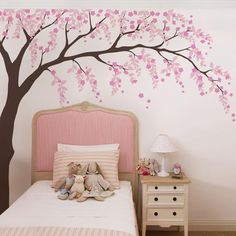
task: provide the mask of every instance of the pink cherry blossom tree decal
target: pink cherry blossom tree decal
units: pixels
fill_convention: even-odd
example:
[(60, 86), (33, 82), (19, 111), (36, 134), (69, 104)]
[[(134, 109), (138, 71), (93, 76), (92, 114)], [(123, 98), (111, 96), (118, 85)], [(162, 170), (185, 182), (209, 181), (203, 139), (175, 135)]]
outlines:
[[(162, 12), (156, 11), (127, 11), (106, 9), (91, 10), (63, 9), (25, 9), (15, 10), (0, 10), (0, 53), (6, 69), (6, 79), (8, 83), (8, 88), (6, 102), (0, 117), (0, 142), (2, 156), (0, 160), (2, 168), (0, 180), (2, 191), (0, 206), (0, 214), (8, 207), (9, 194), (8, 180), (9, 164), (14, 153), (12, 141), (15, 120), (20, 102), (38, 79), (43, 78), (43, 74), (49, 73), (53, 86), (57, 88), (60, 104), (63, 106), (69, 103), (67, 96), (68, 80), (59, 73), (59, 68), (66, 67), (68, 75), (74, 78), (78, 86), (78, 91), (85, 89), (90, 89), (98, 100), (102, 102), (102, 95), (99, 88), (101, 83), (107, 82), (111, 88), (111, 94), (115, 95), (120, 92), (125, 95), (124, 81), (128, 81), (134, 86), (140, 82), (140, 76), (144, 69), (150, 74), (146, 82), (152, 84), (153, 89), (158, 88), (159, 84), (171, 79), (175, 81), (180, 91), (184, 92), (186, 79), (191, 79), (200, 95), (204, 96), (209, 93), (216, 95), (227, 114), (231, 111), (230, 100), (233, 95), (229, 89), (230, 81), (230, 74), (219, 66), (207, 61), (207, 54), (212, 45), (211, 37), (193, 24), (192, 16), (186, 17), (171, 10)], [(109, 81), (99, 80), (99, 76), (95, 76), (94, 68), (89, 63), (85, 64), (85, 58), (92, 59), (107, 68)], [(151, 99), (142, 91), (137, 91), (137, 99), (145, 99), (147, 109), (151, 104)], [(25, 78), (20, 78), (20, 70), (25, 67), (29, 71)], [(13, 56), (10, 48), (11, 43), (16, 43), (18, 47)], [(31, 59), (31, 67), (22, 62), (27, 56)], [(231, 112), (232, 121), (235, 121), (235, 114)], [(188, 73), (188, 77), (182, 76)]]

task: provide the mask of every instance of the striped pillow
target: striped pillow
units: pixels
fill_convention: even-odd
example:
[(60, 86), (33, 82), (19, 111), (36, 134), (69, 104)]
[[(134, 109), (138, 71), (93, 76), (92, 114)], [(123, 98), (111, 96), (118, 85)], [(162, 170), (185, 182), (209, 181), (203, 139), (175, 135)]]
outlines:
[(102, 173), (101, 173), (105, 179), (111, 183), (115, 188), (119, 188), (118, 167), (119, 155), (119, 151), (113, 151), (109, 152), (89, 152), (82, 153), (60, 152), (56, 152), (54, 157), (53, 172), (53, 182), (52, 186), (54, 186), (55, 182), (62, 177), (67, 176), (68, 172), (68, 168), (67, 165), (71, 162), (75, 162), (79, 163), (83, 166), (82, 167), (89, 163), (91, 161), (96, 161), (99, 166)]

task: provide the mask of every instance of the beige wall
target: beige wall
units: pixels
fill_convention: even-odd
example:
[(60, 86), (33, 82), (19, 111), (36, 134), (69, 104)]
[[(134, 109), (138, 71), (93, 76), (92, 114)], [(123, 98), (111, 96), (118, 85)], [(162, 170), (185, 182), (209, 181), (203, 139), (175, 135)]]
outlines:
[[(126, 95), (111, 96), (111, 91), (106, 83), (101, 85), (103, 101), (102, 106), (131, 111), (136, 114), (139, 120), (140, 134), (140, 157), (150, 157), (149, 148), (157, 134), (161, 132), (170, 134), (179, 151), (168, 158), (168, 168), (177, 161), (183, 164), (184, 170), (192, 182), (190, 186), (190, 221), (207, 220), (205, 221), (230, 220), (236, 223), (236, 174), (235, 170), (236, 162), (236, 125), (231, 122), (230, 116), (225, 115), (217, 97), (213, 95), (200, 97), (193, 81), (186, 77), (186, 92), (182, 95), (174, 80), (165, 82), (156, 91), (151, 88), (150, 83), (144, 82), (138, 89), (145, 91), (152, 100), (150, 109), (145, 109), (145, 103), (137, 98), (137, 92), (130, 85), (126, 84)], [(44, 73), (41, 80), (37, 81), (20, 105), (16, 121), (14, 136), (15, 155), (10, 165), (10, 190), (11, 202), (13, 202), (27, 189), (30, 184), (31, 152), (31, 122), (33, 114), (39, 110), (59, 107), (58, 98), (55, 88), (51, 87), (51, 78), (48, 73)], [(181, 9), (177, 11), (187, 15), (193, 15), (195, 24), (211, 35), (213, 39), (213, 48), (209, 58), (230, 72), (232, 79), (232, 90), (236, 96), (236, 68), (235, 64), (236, 46), (236, 8), (216, 8), (211, 9), (207, 8), (199, 10), (195, 8)], [(97, 103), (97, 101), (89, 90), (85, 90), (80, 93), (72, 86), (68, 96), (72, 104), (87, 100), (93, 103)], [(6, 88), (6, 82), (0, 77), (0, 110), (4, 104)], [(97, 77), (103, 81), (108, 81), (109, 75), (102, 65), (96, 68)], [(158, 7), (153, 1), (149, 1), (147, 8)], [(144, 71), (141, 76), (146, 82), (149, 75)], [(2, 59), (0, 59), (0, 74), (4, 73)], [(104, 8), (109, 7), (108, 1), (104, 1)], [(21, 1), (26, 7), (30, 1)], [(25, 66), (22, 75), (28, 71), (27, 66)], [(127, 8), (134, 8), (131, 4), (127, 4)], [(76, 6), (70, 0), (70, 7)], [(42, 6), (31, 3), (32, 7)], [(10, 1), (2, 1), (4, 5)], [(144, 7), (137, 4), (137, 8)], [(236, 110), (236, 105), (234, 101), (234, 110)]]

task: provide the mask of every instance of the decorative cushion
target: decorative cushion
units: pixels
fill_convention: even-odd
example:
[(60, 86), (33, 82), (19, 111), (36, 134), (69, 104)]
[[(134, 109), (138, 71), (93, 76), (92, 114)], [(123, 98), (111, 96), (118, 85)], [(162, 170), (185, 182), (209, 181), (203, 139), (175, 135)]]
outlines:
[[(82, 153), (62, 152), (56, 152), (55, 154), (53, 168), (53, 180), (52, 187), (54, 186), (56, 181), (62, 177), (67, 176), (68, 172), (68, 168), (67, 166), (70, 162), (74, 162), (79, 163), (82, 165), (82, 169), (91, 161), (96, 161), (99, 166), (101, 173), (105, 179), (111, 183), (115, 188), (119, 188), (118, 168), (119, 156), (119, 151), (112, 151), (108, 152), (86, 152)], [(78, 173), (81, 174), (86, 174), (84, 173)]]

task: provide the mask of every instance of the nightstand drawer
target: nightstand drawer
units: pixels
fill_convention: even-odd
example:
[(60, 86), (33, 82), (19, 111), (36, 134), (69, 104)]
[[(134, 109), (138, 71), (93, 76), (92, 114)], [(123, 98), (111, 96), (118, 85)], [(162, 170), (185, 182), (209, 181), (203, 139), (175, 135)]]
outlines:
[(163, 204), (172, 205), (184, 205), (184, 195), (182, 194), (149, 194), (148, 193), (147, 202), (149, 206), (158, 205), (165, 205)]
[(150, 192), (184, 192), (184, 185), (161, 185), (155, 184), (157, 185), (151, 184), (149, 184), (147, 188), (147, 191)]
[(182, 209), (152, 209), (152, 208), (147, 210), (147, 219), (148, 221), (159, 220), (183, 220), (184, 218), (184, 210)]

